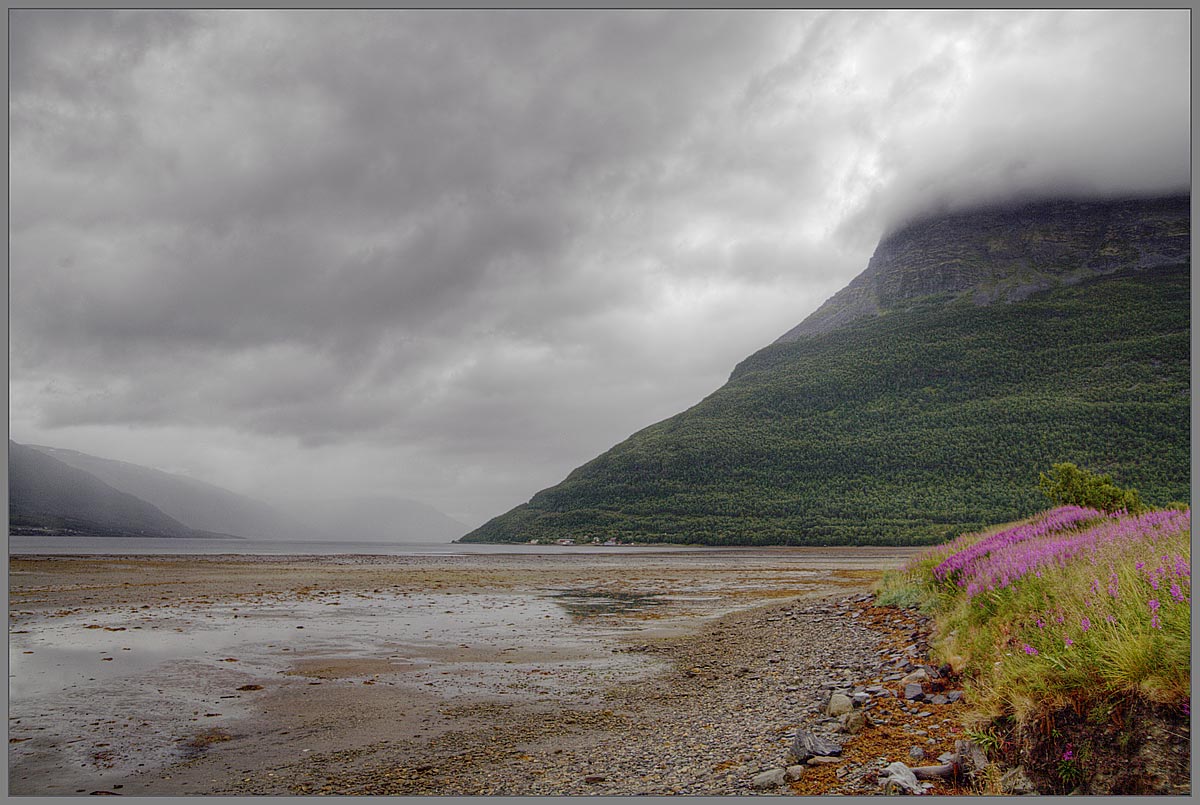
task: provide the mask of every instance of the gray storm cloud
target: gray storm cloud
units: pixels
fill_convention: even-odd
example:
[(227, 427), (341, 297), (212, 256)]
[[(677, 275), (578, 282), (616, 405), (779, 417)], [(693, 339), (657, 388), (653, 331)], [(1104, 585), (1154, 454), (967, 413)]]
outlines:
[(240, 491), (285, 497), (309, 484), (420, 497), (471, 523), (518, 502), (629, 433), (692, 404), (721, 383), (735, 362), (797, 323), (863, 267), (881, 233), (912, 216), (1017, 196), (1151, 194), (1189, 187), (1189, 47), (1187, 11), (809, 12), (76, 11), (14, 11), (10, 19), (10, 425), (14, 436), (192, 472)]

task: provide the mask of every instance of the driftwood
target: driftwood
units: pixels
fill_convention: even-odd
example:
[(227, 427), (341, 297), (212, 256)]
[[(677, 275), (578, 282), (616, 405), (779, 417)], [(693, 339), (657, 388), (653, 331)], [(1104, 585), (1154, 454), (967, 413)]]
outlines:
[(937, 779), (947, 779), (955, 777), (961, 771), (956, 757), (944, 765), (916, 767), (911, 769), (916, 778), (920, 780)]

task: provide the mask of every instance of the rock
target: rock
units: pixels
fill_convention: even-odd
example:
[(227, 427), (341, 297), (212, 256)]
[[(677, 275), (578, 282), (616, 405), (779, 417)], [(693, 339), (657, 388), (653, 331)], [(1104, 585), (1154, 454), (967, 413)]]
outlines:
[(1036, 793), (1036, 789), (1020, 765), (1007, 771), (1001, 776), (1000, 785), (1002, 792), (1007, 795), (1023, 795)]
[(912, 746), (908, 753), (909, 757), (918, 761), (923, 760), (927, 757), (925, 752), (920, 746)]
[(963, 699), (964, 695), (964, 692), (960, 690), (955, 690), (946, 692), (946, 696), (949, 702), (955, 703)]
[(853, 704), (856, 706), (862, 706), (871, 701), (871, 694), (864, 691), (862, 692), (857, 692), (852, 695)]
[(921, 683), (929, 680), (930, 676), (924, 667), (918, 667), (917, 669), (909, 673), (900, 680), (902, 685), (907, 685), (913, 683)]
[(586, 775), (583, 779), (584, 782), (588, 784), (597, 784), (606, 781), (607, 778), (603, 775), (595, 774), (590, 775)]
[(926, 718), (930, 717), (934, 714), (929, 711), (922, 711), (917, 713), (917, 718)]
[(841, 762), (841, 758), (826, 756), (815, 756), (806, 761), (807, 765), (812, 766), (836, 764)]
[(806, 768), (806, 765), (789, 765), (785, 771), (785, 781), (790, 782), (794, 782), (800, 780)]
[(791, 748), (791, 752), (798, 762), (802, 763), (815, 756), (828, 756), (841, 754), (842, 749), (839, 745), (827, 739), (818, 736), (804, 729), (799, 729)]
[(923, 789), (909, 767), (901, 762), (894, 762), (880, 772), (878, 776), (883, 788), (884, 793), (889, 795), (904, 794), (918, 794), (923, 793)]
[(842, 715), (839, 720), (839, 727), (842, 732), (853, 735), (857, 734), (863, 730), (868, 724), (868, 719), (863, 711), (853, 710)]
[(937, 705), (943, 705), (948, 704), (950, 700), (947, 696), (941, 694), (937, 694), (930, 698), (930, 703)]
[(965, 772), (970, 775), (983, 771), (988, 766), (988, 759), (983, 749), (977, 744), (972, 741), (958, 738), (955, 742), (955, 751)]
[(907, 700), (913, 700), (918, 701), (924, 698), (924, 692), (920, 683), (910, 683), (904, 685), (903, 697)]
[(826, 711), (831, 716), (839, 716), (849, 712), (853, 706), (853, 702), (851, 698), (841, 693), (835, 693), (831, 695)]
[(779, 787), (785, 783), (787, 772), (784, 768), (775, 768), (760, 773), (753, 778), (751, 782), (751, 787), (757, 790), (761, 790)]
[(264, 689), (262, 685), (254, 684), (249, 684), (238, 687), (237, 690), (242, 691), (255, 691)]

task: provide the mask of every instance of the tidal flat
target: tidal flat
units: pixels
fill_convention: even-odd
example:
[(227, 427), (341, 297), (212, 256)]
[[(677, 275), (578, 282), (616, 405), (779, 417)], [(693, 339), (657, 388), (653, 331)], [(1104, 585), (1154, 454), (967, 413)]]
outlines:
[[(612, 782), (622, 772), (588, 773), (604, 743), (664, 745), (680, 738), (648, 702), (664, 695), (664, 686), (705, 688), (705, 675), (682, 667), (720, 642), (731, 661), (763, 644), (763, 634), (737, 624), (765, 606), (865, 591), (883, 570), (901, 564), (913, 548), (759, 548), (686, 551), (415, 556), (15, 556), (10, 559), (9, 791), (13, 795), (148, 794), (463, 793), (494, 794), (610, 793), (733, 793), (763, 747), (760, 738), (715, 740), (715, 751), (731, 760), (714, 762), (691, 786), (658, 787), (634, 757), (617, 765), (630, 779)], [(825, 644), (791, 624), (765, 655), (759, 672), (730, 668), (769, 682), (782, 668), (767, 656), (796, 641), (797, 651)], [(712, 737), (723, 714), (712, 711), (706, 726), (686, 722)], [(832, 656), (811, 658), (808, 667), (845, 665)]]

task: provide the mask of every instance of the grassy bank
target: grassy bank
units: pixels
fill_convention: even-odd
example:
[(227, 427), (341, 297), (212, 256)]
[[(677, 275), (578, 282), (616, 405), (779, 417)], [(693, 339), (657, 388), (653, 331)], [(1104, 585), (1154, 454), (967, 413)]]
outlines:
[(1109, 515), (1083, 507), (1067, 505), (1001, 528), (965, 535), (918, 555), (905, 568), (885, 576), (879, 588), (880, 603), (919, 607), (936, 617), (934, 656), (961, 674), (973, 709), (971, 728), (979, 740), (1008, 761), (1019, 761), (1046, 792), (1080, 789), (1094, 793), (1179, 793), (1178, 786), (1189, 784), (1190, 688), (1190, 509)]

